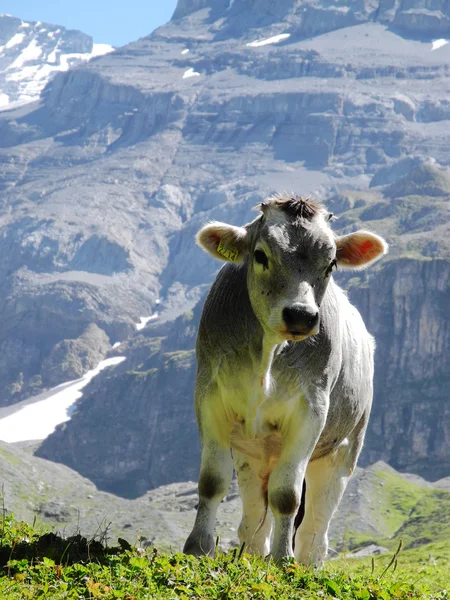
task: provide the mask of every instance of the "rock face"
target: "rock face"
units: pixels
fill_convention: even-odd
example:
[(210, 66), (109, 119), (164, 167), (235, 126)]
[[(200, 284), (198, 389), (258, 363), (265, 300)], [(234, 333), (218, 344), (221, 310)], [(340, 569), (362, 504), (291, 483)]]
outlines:
[[(325, 0), (305, 0), (301, 1), (283, 0), (200, 0), (179, 0), (173, 17), (175, 21), (194, 15), (202, 10), (208, 14), (210, 21), (219, 21), (219, 16), (227, 15), (226, 21), (231, 21), (234, 16), (239, 16), (243, 27), (264, 25), (273, 22), (277, 16), (280, 21), (285, 21), (293, 28), (296, 34), (306, 37), (313, 36), (337, 29), (372, 21), (381, 23), (394, 27), (403, 33), (414, 35), (445, 36), (450, 34), (450, 10), (446, 0), (438, 0), (430, 4), (418, 1), (392, 0), (388, 1), (382, 0), (343, 0), (337, 5), (331, 5)], [(227, 27), (228, 23), (219, 23), (218, 30), (222, 26)]]
[(38, 100), (40, 93), (55, 73), (64, 71), (94, 57), (113, 51), (111, 46), (104, 44), (94, 44), (92, 38), (79, 31), (71, 30), (46, 23), (36, 22), (29, 22), (7, 15), (0, 15), (0, 111), (33, 101)]
[[(322, 198), (340, 218), (335, 229), (344, 233), (361, 226), (381, 233), (392, 243), (389, 259), (366, 275), (341, 278), (378, 340), (376, 396), (365, 461), (385, 458), (395, 466), (437, 476), (447, 475), (450, 435), (444, 400), (448, 370), (448, 288), (449, 248), (448, 203), (449, 191), (447, 123), (450, 116), (448, 66), (450, 45), (432, 43), (447, 32), (448, 4), (437, 1), (432, 9), (420, 2), (349, 2), (335, 6), (325, 2), (180, 0), (172, 21), (148, 37), (66, 73), (57, 74), (44, 91), (39, 103), (0, 114), (0, 178), (1, 200), (0, 277), (1, 351), (0, 400), (5, 406), (64, 380), (88, 345), (91, 358), (104, 351), (104, 337), (84, 333), (94, 323), (112, 342), (129, 338), (121, 348), (128, 360), (91, 384), (74, 416), (41, 446), (40, 454), (69, 464), (104, 487), (125, 495), (138, 495), (150, 487), (197, 475), (198, 441), (192, 406), (195, 331), (202, 298), (218, 266), (193, 244), (194, 233), (209, 218), (241, 224), (253, 218), (252, 207), (271, 192), (289, 189)], [(160, 315), (142, 331), (134, 330), (140, 316)]]

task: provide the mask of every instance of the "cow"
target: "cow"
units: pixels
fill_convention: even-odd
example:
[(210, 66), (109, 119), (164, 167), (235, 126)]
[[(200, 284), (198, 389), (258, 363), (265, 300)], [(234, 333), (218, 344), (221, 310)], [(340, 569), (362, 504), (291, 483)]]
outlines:
[[(227, 263), (219, 272), (206, 300), (200, 321), (196, 349), (198, 367), (195, 392), (195, 407), (202, 447), (198, 488), (199, 502), (195, 525), (184, 546), (184, 552), (192, 555), (211, 554), (215, 551), (214, 527), (217, 508), (227, 492), (235, 469), (244, 513), (237, 533), (247, 552), (264, 556), (270, 554), (278, 562), (290, 557), (305, 565), (321, 565), (327, 555), (329, 525), (355, 466), (362, 447), (372, 402), (374, 365), (374, 339), (367, 331), (360, 314), (333, 280), (332, 273), (335, 268), (361, 270), (372, 264), (387, 252), (388, 246), (381, 237), (364, 229), (338, 237), (329, 226), (333, 216), (321, 203), (287, 194), (271, 197), (259, 206), (260, 214), (249, 224), (239, 227), (217, 222), (206, 224), (197, 235), (197, 243), (214, 257)], [(304, 517), (295, 533), (294, 523), (306, 481)]]

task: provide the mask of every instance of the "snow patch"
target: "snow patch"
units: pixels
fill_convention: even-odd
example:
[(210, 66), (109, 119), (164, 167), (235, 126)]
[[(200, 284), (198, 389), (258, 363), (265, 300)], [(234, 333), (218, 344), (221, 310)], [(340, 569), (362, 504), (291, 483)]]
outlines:
[(195, 71), (194, 68), (191, 68), (184, 72), (182, 79), (183, 78), (184, 79), (196, 76), (200, 76), (200, 73)]
[[(9, 101), (7, 106), (5, 97), (0, 105), (0, 111), (16, 106), (20, 106), (38, 99), (42, 90), (54, 73), (68, 70), (81, 62), (86, 62), (94, 58), (114, 51), (114, 47), (108, 44), (94, 44), (90, 53), (73, 53), (61, 54), (59, 43), (56, 38), (53, 50), (41, 47), (36, 38), (32, 40), (25, 49), (18, 48), (11, 58), (11, 62), (4, 70), (4, 75), (6, 82), (14, 82), (16, 86), (12, 96), (9, 90), (5, 89), (8, 93)], [(15, 47), (25, 39), (25, 34), (17, 34), (8, 41), (9, 47)], [(46, 34), (53, 39), (62, 30), (58, 29)], [(37, 62), (40, 64), (26, 64)], [(0, 53), (2, 48), (0, 45)]]
[(187, 49), (183, 49), (181, 53), (183, 55), (187, 54), (187, 52), (188, 54), (190, 50), (186, 48)]
[(11, 48), (22, 43), (25, 38), (25, 34), (21, 33), (17, 33), (6, 43), (5, 47), (7, 48)]
[(22, 67), (25, 62), (33, 61), (37, 59), (42, 55), (42, 49), (34, 38), (29, 44), (20, 54), (8, 68), (8, 70), (14, 69)]
[(416, 107), (414, 102), (407, 96), (401, 93), (397, 92), (394, 97), (396, 99), (406, 104), (414, 111)]
[(449, 40), (443, 39), (433, 40), (431, 51), (437, 50), (438, 49), (448, 44), (449, 42)]
[(0, 92), (0, 108), (8, 106), (10, 102), (9, 96), (7, 94), (3, 93)]
[(120, 346), (121, 344), (121, 342), (115, 342), (112, 346), (113, 350), (114, 349)]
[(26, 406), (20, 410), (0, 420), (0, 439), (8, 443), (31, 440), (43, 440), (56, 430), (57, 425), (69, 421), (75, 408), (75, 404), (83, 395), (81, 391), (99, 372), (108, 367), (117, 365), (127, 359), (123, 356), (109, 358), (99, 363), (96, 368), (89, 371), (81, 378), (55, 387), (49, 393), (53, 392), (50, 397)]
[(90, 56), (88, 60), (97, 56), (101, 56), (112, 52), (116, 49), (114, 47), (108, 44), (94, 43), (93, 48), (91, 52), (88, 56)]
[(252, 42), (246, 44), (246, 46), (251, 47), (259, 47), (271, 44), (279, 43), (281, 41), (289, 38), (291, 34), (279, 34), (279, 35), (264, 39), (259, 40)]
[(158, 313), (154, 313), (154, 314), (148, 317), (140, 317), (140, 322), (135, 325), (137, 330), (141, 330), (145, 327), (148, 322), (155, 320), (158, 318)]
[(47, 63), (56, 63), (57, 61), (56, 55), (56, 51), (58, 47), (58, 44), (57, 44), (52, 52), (48, 55), (47, 59)]
[(23, 22), (22, 20), (21, 26), (20, 24), (19, 28), (28, 28), (30, 27), (30, 23), (27, 22)]

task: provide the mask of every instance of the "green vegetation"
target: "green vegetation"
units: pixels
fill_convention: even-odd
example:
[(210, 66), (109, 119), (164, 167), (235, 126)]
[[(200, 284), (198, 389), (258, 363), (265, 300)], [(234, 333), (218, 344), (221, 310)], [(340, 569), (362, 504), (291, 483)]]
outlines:
[(5, 459), (10, 463), (14, 465), (15, 464), (20, 464), (21, 462), (20, 458), (19, 458), (11, 452), (9, 452), (7, 448), (3, 446), (0, 446), (0, 457), (4, 458)]
[[(388, 581), (394, 581), (398, 584), (402, 582), (423, 593), (423, 597), (436, 598), (450, 598), (450, 546), (447, 539), (446, 541), (430, 543), (407, 550), (402, 550), (397, 557), (397, 565), (394, 572), (395, 561), (385, 575)], [(327, 568), (333, 573), (338, 573), (346, 570), (351, 573), (354, 578), (367, 575), (368, 564), (373, 560), (367, 557), (362, 559), (348, 558), (342, 558), (327, 564)], [(394, 554), (384, 554), (373, 559), (374, 573), (382, 573), (392, 560)]]
[(370, 534), (366, 531), (358, 532), (350, 528), (345, 531), (342, 542), (339, 546), (339, 550), (353, 550), (364, 547), (370, 544), (376, 544), (394, 550), (401, 538), (405, 549), (437, 542), (442, 542), (450, 540), (450, 491), (442, 489), (430, 488), (411, 482), (395, 473), (383, 470), (373, 470), (378, 482), (373, 482), (370, 488), (371, 504), (378, 508), (371, 515), (377, 534)]
[(236, 550), (225, 555), (219, 554), (213, 559), (188, 557), (178, 553), (173, 555), (160, 554), (155, 548), (142, 549), (135, 547), (120, 539), (117, 547), (107, 548), (99, 541), (89, 541), (79, 535), (64, 539), (52, 533), (46, 533), (26, 524), (16, 522), (12, 516), (3, 516), (0, 532), (0, 596), (3, 600), (26, 599), (92, 599), (96, 598), (129, 600), (210, 599), (323, 599), (341, 598), (360, 600), (379, 600), (419, 598), (448, 599), (450, 595), (446, 590), (449, 566), (449, 550), (446, 544), (432, 544), (402, 553), (370, 559), (343, 559), (328, 563), (324, 569), (315, 571), (298, 566), (291, 560), (278, 567), (270, 560), (263, 560)]
[(127, 371), (127, 374), (132, 376), (139, 377), (145, 377), (154, 376), (158, 372), (158, 368), (153, 368), (143, 371), (135, 370)]
[(191, 365), (191, 363), (195, 356), (195, 350), (188, 350), (186, 351), (182, 351), (166, 352), (164, 355), (164, 366), (166, 369), (173, 366), (182, 367), (187, 367)]
[(391, 530), (391, 544), (402, 538), (406, 547), (442, 540), (450, 540), (450, 491), (424, 488), (387, 472), (376, 472), (383, 484), (382, 491), (384, 505), (389, 507), (385, 513), (385, 522)]

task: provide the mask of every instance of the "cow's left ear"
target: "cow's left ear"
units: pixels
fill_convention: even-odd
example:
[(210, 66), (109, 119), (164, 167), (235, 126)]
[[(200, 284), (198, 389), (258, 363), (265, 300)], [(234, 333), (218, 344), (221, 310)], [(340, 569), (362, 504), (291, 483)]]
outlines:
[(234, 262), (242, 262), (247, 252), (249, 235), (247, 229), (243, 227), (238, 227), (219, 222), (212, 222), (201, 229), (196, 236), (196, 240), (199, 246), (200, 246), (214, 257), (220, 260)]
[(342, 268), (361, 270), (371, 265), (388, 252), (388, 245), (383, 238), (367, 231), (359, 230), (359, 231), (336, 238), (337, 253), (336, 258), (338, 266)]

